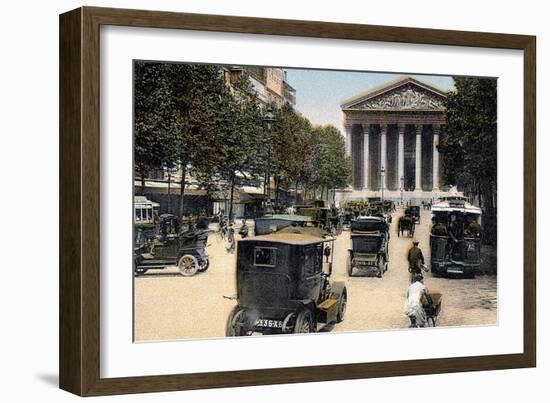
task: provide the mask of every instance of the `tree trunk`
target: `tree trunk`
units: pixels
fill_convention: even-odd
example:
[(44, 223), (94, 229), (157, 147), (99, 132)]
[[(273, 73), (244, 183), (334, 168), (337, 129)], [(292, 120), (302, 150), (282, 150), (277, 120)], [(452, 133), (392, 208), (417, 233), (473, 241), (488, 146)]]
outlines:
[(171, 173), (169, 170), (168, 175), (168, 190), (167, 188), (168, 196), (168, 208), (169, 208), (168, 212), (171, 213), (172, 213), (172, 206), (170, 194), (171, 192)]
[(144, 195), (145, 193), (145, 174), (142, 170), (141, 172), (141, 194)]
[(141, 194), (144, 195), (145, 193), (145, 171), (143, 168), (140, 170), (141, 178)]
[(185, 184), (185, 181), (187, 169), (187, 164), (185, 163), (186, 164), (182, 164), (182, 175), (180, 183), (180, 196), (179, 200), (178, 215), (181, 217), (179, 218), (183, 217), (184, 205)]
[(298, 189), (299, 181), (296, 181), (295, 188), (295, 205), (299, 204), (298, 203)]
[(275, 205), (278, 206), (279, 204), (279, 191), (280, 181), (280, 177), (281, 176), (277, 175), (275, 177)]
[(231, 223), (233, 222), (232, 218), (233, 212), (233, 206), (234, 194), (235, 178), (235, 174), (233, 173), (231, 180), (230, 202), (230, 204), (228, 216), (229, 223)]
[(478, 201), (480, 209), (484, 207), (482, 201), (482, 195), (481, 188), (481, 184), (478, 182), (476, 189), (477, 193)]

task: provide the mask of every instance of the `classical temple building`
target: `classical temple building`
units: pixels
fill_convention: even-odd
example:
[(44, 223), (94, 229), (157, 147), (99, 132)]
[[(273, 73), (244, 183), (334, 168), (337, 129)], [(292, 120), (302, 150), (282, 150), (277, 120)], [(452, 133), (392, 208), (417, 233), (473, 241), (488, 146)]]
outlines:
[(440, 163), (437, 147), (442, 126), (445, 122), (445, 92), (430, 85), (408, 76), (404, 76), (346, 100), (341, 104), (346, 140), (346, 150), (352, 161), (352, 187), (337, 194), (339, 200), (373, 197), (382, 197), (396, 201), (411, 200), (415, 201), (432, 199), (441, 196), (445, 193), (440, 188)]

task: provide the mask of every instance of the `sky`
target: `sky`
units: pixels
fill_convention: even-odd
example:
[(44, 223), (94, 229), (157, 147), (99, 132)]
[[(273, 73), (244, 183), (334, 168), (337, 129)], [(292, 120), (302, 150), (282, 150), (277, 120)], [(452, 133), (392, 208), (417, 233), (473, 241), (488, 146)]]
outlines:
[[(368, 90), (373, 87), (401, 76), (403, 74), (336, 71), (300, 69), (291, 69), (285, 68), (287, 82), (296, 89), (296, 109), (313, 123), (322, 125), (331, 124), (343, 131), (341, 119), (341, 112), (340, 105), (341, 101)], [(410, 74), (414, 78), (446, 91), (453, 88), (453, 79), (449, 76), (439, 76), (417, 75)]]

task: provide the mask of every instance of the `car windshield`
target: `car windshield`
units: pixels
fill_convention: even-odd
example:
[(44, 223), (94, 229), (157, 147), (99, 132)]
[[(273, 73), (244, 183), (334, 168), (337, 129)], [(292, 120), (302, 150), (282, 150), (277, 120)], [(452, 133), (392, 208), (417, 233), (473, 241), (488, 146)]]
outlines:
[(377, 231), (382, 231), (384, 226), (382, 222), (378, 220), (357, 220), (351, 223), (351, 230), (354, 231), (364, 231), (368, 232)]

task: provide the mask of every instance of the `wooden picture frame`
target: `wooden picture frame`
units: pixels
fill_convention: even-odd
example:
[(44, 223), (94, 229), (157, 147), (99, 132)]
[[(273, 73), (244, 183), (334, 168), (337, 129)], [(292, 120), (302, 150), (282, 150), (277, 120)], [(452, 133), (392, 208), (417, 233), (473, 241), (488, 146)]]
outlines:
[[(536, 365), (536, 157), (535, 120), (536, 103), (536, 41), (534, 36), (334, 23), (148, 11), (84, 7), (60, 15), (60, 347), (60, 388), (82, 396), (179, 390), (335, 380), (532, 367)], [(100, 178), (99, 115), (100, 29), (102, 25), (161, 28), (326, 38), (523, 50), (524, 56), (524, 235), (523, 353), (498, 355), (334, 365), (117, 378), (100, 378), (99, 252), (100, 238), (99, 224)]]

